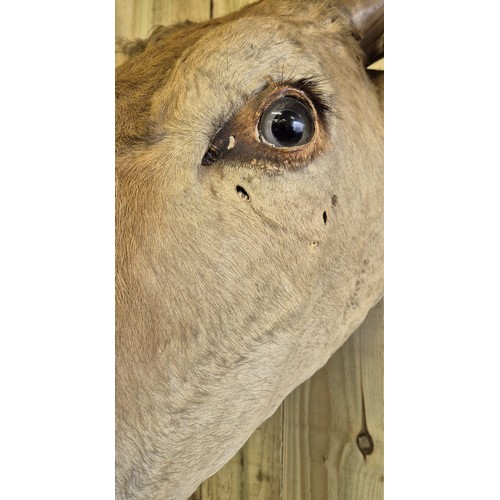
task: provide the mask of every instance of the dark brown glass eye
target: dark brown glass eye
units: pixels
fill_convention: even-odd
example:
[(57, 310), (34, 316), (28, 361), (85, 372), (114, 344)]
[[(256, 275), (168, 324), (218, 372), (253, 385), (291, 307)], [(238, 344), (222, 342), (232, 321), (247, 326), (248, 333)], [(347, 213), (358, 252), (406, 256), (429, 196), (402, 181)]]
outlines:
[(262, 142), (277, 147), (286, 148), (300, 146), (309, 143), (314, 134), (314, 120), (310, 108), (303, 102), (297, 98), (288, 96), (276, 100), (267, 107), (262, 114), (258, 125), (259, 137)]

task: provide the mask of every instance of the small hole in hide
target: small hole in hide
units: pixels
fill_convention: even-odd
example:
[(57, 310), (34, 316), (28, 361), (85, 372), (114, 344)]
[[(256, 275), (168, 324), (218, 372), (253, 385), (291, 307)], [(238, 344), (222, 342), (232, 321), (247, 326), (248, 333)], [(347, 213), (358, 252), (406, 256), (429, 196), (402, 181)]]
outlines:
[(325, 210), (323, 213), (323, 219), (325, 225), (327, 222), (327, 214)]
[(242, 186), (238, 185), (236, 187), (236, 191), (239, 197), (246, 201), (249, 201), (250, 199), (250, 198), (247, 192)]
[(337, 204), (337, 196), (334, 194), (332, 197), (332, 205), (334, 208)]

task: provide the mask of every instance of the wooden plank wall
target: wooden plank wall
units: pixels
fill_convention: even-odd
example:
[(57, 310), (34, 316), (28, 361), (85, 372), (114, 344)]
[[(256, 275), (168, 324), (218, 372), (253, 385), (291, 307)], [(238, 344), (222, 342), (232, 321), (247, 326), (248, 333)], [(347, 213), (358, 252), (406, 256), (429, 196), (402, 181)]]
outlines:
[[(320, 371), (299, 387), (286, 399), (273, 416), (259, 427), (244, 446), (223, 469), (203, 483), (189, 500), (383, 500), (383, 302), (369, 313), (364, 323)], [(152, 26), (160, 24), (166, 25), (186, 20), (199, 21), (229, 13), (250, 2), (246, 0), (116, 0), (116, 36), (130, 39), (146, 37)]]

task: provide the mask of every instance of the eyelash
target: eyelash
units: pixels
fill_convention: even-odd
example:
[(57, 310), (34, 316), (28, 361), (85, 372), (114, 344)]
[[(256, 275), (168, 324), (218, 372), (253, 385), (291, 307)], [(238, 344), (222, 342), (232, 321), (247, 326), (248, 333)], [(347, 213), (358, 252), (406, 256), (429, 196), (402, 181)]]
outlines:
[(333, 101), (333, 95), (328, 96), (321, 88), (321, 80), (317, 77), (308, 77), (295, 80), (286, 80), (277, 82), (277, 85), (282, 88), (289, 88), (299, 90), (310, 99), (318, 115), (319, 119), (324, 120), (326, 119), (328, 115), (335, 115), (332, 106), (328, 103)]
[[(202, 159), (201, 164), (205, 166), (209, 166), (218, 161), (238, 154), (240, 159), (249, 161), (253, 166), (271, 171), (301, 168), (324, 147), (328, 134), (328, 115), (336, 115), (330, 103), (334, 103), (333, 96), (328, 96), (321, 89), (321, 81), (314, 77), (270, 82), (259, 94), (240, 110), (219, 129)], [(314, 110), (316, 129), (314, 140), (302, 146), (287, 148), (274, 148), (264, 144), (259, 140), (257, 127), (263, 112), (276, 100), (285, 96), (297, 97)], [(228, 141), (231, 136), (233, 142), (236, 138), (236, 146), (227, 147)]]

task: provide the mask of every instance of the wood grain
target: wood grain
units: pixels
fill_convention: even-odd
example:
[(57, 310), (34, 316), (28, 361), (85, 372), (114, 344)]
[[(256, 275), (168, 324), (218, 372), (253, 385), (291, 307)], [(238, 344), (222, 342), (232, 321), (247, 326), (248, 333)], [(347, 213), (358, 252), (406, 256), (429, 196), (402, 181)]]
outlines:
[(203, 21), (210, 18), (211, 4), (210, 0), (115, 0), (115, 33), (116, 37), (123, 37), (128, 39), (143, 38), (147, 37), (151, 30), (156, 25), (169, 25), (184, 21), (188, 19), (192, 21)]
[(363, 324), (333, 356), (324, 368), (295, 390), (284, 402), (283, 471), (284, 475), (283, 498), (287, 500), (377, 500), (383, 498), (383, 302), (372, 310)]
[(271, 417), (258, 428), (244, 446), (227, 465), (200, 486), (190, 500), (244, 500), (281, 499), (282, 466), (283, 406), (280, 406), (273, 416)]
[(219, 17), (238, 10), (244, 6), (255, 1), (255, 0), (251, 1), (245, 0), (213, 0), (213, 17)]

